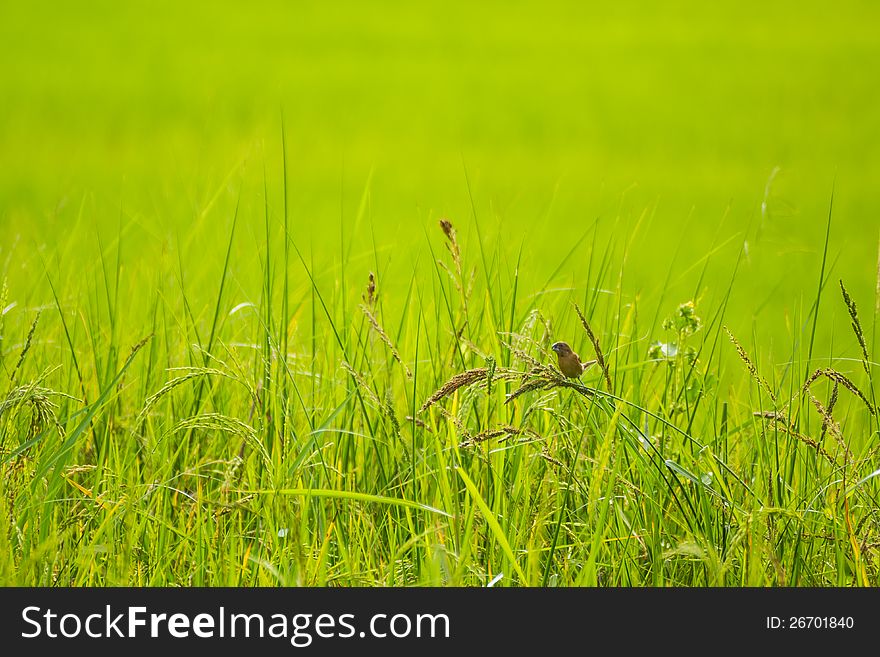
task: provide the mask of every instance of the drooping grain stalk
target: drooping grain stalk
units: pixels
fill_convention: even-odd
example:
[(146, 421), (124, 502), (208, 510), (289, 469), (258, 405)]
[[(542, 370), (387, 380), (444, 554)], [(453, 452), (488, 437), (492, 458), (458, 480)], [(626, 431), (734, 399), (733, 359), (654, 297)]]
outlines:
[(773, 403), (777, 405), (777, 397), (764, 377), (760, 375), (757, 369), (745, 349), (738, 341), (729, 329), (725, 325), (724, 329), (735, 348), (740, 358), (746, 366), (748, 371), (752, 377), (765, 391)]
[(871, 374), (869, 367), (869, 357), (864, 332), (860, 323), (855, 302), (848, 292), (842, 280), (839, 280), (840, 289), (851, 320), (851, 326), (860, 348), (862, 359), (862, 364), (866, 373), (870, 378)]
[(601, 369), (609, 392), (613, 392), (613, 385), (608, 366), (600, 345), (599, 341), (578, 305), (575, 302), (574, 307), (584, 329), (593, 347), (597, 362)]
[(404, 363), (402, 357), (390, 338), (382, 327), (373, 313), (365, 304), (360, 304), (359, 307), (368, 320), (372, 328), (379, 336), (381, 340), (389, 350), (394, 358), (403, 368), (407, 378), (411, 380), (413, 377), (412, 373), (408, 366)]

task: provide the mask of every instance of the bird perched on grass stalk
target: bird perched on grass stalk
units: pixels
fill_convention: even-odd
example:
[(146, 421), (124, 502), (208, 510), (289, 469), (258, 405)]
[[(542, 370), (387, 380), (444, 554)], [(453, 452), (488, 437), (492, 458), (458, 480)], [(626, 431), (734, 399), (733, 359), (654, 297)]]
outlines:
[(579, 378), (587, 368), (596, 363), (595, 359), (582, 363), (579, 357), (566, 342), (556, 342), (551, 347), (558, 357), (558, 366), (563, 375), (569, 378)]

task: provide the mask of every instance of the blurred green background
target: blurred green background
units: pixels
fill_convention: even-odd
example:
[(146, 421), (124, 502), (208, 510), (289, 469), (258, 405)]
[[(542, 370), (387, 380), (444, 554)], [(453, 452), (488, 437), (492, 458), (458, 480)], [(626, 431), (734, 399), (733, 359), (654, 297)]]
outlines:
[[(630, 234), (626, 284), (631, 294), (655, 294), (671, 265), (681, 288), (668, 291), (675, 301), (687, 299), (700, 270), (688, 268), (719, 245), (718, 265), (708, 279), (723, 292), (743, 239), (749, 240), (733, 301), (742, 322), (773, 307), (772, 327), (782, 329), (786, 312), (813, 298), (831, 192), (835, 190), (831, 259), (857, 299), (873, 301), (878, 233), (880, 61), (879, 5), (869, 2), (671, 2), (249, 2), (5, 2), (0, 10), (0, 242), (12, 287), (38, 286), (42, 267), (32, 254), (42, 249), (63, 259), (102, 232), (113, 235), (122, 217), (129, 270), (180, 242), (184, 257), (219, 263), (240, 186), (243, 218), (253, 239), (235, 247), (256, 264), (265, 169), (274, 221), (281, 211), (281, 115), (286, 119), (290, 211), (297, 241), (328, 269), (338, 254), (340, 231), (357, 252), (371, 250), (372, 237), (389, 258), (388, 274), (408, 280), (413, 260), (441, 215), (456, 221), (468, 249), (474, 248), (468, 180), (481, 228), (490, 237), (527, 245), (522, 267), (531, 293), (547, 280), (572, 240), (599, 219), (600, 241), (616, 239), (621, 254)], [(560, 284), (585, 285), (575, 266), (562, 272)], [(368, 187), (367, 223), (353, 221)]]

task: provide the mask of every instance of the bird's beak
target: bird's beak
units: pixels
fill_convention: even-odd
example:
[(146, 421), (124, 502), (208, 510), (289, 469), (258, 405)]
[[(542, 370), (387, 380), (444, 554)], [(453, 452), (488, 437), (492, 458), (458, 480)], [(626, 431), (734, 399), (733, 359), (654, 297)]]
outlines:
[(558, 354), (560, 349), (560, 343), (556, 342), (558, 343), (554, 343), (551, 347), (552, 350)]

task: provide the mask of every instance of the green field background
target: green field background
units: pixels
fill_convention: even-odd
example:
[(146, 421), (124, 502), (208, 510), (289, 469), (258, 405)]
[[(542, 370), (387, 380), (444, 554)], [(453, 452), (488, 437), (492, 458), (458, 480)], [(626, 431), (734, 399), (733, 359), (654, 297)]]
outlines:
[[(878, 226), (876, 184), (880, 157), (877, 13), (874, 3), (525, 2), (441, 3), (54, 3), (7, 4), (0, 27), (0, 168), (4, 247), (19, 234), (25, 254), (35, 244), (55, 247), (87, 198), (90, 224), (115, 226), (120, 210), (133, 220), (126, 225), (146, 250), (177, 233), (208, 244), (219, 231), (189, 232), (212, 197), (226, 184), (210, 222), (227, 222), (240, 176), (259, 190), (265, 166), (276, 210), (280, 200), (280, 115), (285, 115), (288, 142), (291, 217), (303, 243), (338, 242), (339, 224), (351, 224), (372, 170), (370, 216), (381, 245), (409, 251), (424, 242), (424, 229), (440, 214), (465, 224), (472, 214), (463, 170), (468, 170), (475, 205), (488, 233), (500, 226), (506, 240), (529, 243), (528, 271), (553, 270), (561, 243), (598, 218), (609, 236), (649, 212), (634, 252), (633, 287), (649, 289), (687, 231), (679, 256), (682, 267), (691, 264), (713, 245), (760, 226), (739, 288), (750, 300), (771, 298), (777, 309), (798, 303), (806, 276), (812, 286), (832, 189), (836, 189), (834, 243), (839, 271), (859, 293), (870, 293)], [(773, 168), (780, 168), (769, 189), (765, 214), (760, 210)], [(260, 200), (244, 192), (243, 204), (253, 203), (261, 214)], [(777, 330), (781, 312), (766, 319)]]

